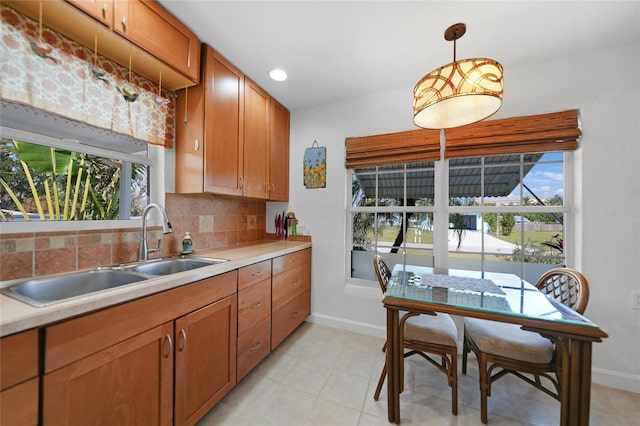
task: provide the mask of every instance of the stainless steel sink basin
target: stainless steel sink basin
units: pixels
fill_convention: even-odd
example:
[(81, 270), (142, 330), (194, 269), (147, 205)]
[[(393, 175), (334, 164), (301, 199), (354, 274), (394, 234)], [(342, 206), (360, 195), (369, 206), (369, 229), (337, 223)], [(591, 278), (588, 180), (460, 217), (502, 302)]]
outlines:
[(139, 265), (131, 267), (127, 270), (129, 270), (147, 275), (167, 275), (187, 271), (220, 263), (228, 261), (224, 259), (178, 257), (180, 258), (165, 259), (154, 261), (149, 261)]
[(24, 280), (0, 290), (4, 294), (22, 301), (34, 306), (40, 307), (82, 296), (138, 282), (149, 279), (149, 277), (136, 273), (126, 271), (109, 269), (97, 269), (89, 271), (77, 272), (53, 277), (35, 278)]

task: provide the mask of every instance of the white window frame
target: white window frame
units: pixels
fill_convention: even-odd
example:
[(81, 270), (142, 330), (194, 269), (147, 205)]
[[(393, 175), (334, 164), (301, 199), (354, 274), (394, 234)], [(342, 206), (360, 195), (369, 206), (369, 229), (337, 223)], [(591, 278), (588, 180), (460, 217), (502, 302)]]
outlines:
[[(449, 206), (449, 159), (443, 159), (441, 153), (441, 160), (435, 161), (434, 192), (434, 206), (424, 207), (414, 207), (400, 206), (376, 208), (376, 212), (391, 211), (395, 212), (402, 211), (404, 216), (408, 208), (414, 211), (434, 212), (434, 230), (433, 253), (434, 271), (439, 272), (445, 272), (449, 267), (448, 231), (449, 213), (519, 213), (528, 212), (526, 206)], [(565, 242), (564, 259), (566, 265), (576, 265), (576, 232), (580, 219), (574, 216), (576, 211), (574, 205), (577, 195), (575, 191), (575, 156), (573, 151), (567, 151), (563, 153), (563, 206), (535, 206), (535, 212), (540, 213), (562, 212), (565, 218), (563, 236)], [(351, 206), (351, 192), (354, 169), (348, 169), (346, 183), (347, 194), (345, 256), (345, 281), (347, 285), (368, 286), (378, 286), (376, 281), (351, 277), (351, 255), (353, 243), (352, 214), (360, 212), (370, 212), (371, 207), (364, 208)], [(524, 269), (524, 263), (520, 261), (521, 269)], [(481, 167), (485, 167), (483, 160)]]

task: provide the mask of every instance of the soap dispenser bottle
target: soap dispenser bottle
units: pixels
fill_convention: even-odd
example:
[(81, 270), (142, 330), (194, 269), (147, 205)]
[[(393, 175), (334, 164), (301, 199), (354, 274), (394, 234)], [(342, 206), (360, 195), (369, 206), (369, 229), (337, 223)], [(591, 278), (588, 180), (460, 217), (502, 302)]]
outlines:
[(190, 235), (187, 231), (182, 242), (183, 252), (184, 253), (188, 253), (192, 252), (192, 245), (193, 243)]

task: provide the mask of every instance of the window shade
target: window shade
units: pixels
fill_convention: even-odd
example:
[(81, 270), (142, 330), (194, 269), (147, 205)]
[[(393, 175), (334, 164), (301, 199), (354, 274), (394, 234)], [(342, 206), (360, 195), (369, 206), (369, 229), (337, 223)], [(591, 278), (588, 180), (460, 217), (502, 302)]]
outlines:
[(452, 158), (491, 155), (508, 154), (534, 153), (575, 150), (578, 146), (578, 140), (581, 135), (578, 118), (578, 109), (560, 112), (477, 122), (469, 125), (445, 130), (446, 147), (445, 152), (445, 158)]
[(440, 159), (440, 130), (419, 129), (417, 130), (400, 132), (378, 135), (346, 138), (345, 142), (346, 148), (346, 168), (357, 168), (418, 162), (435, 161)]

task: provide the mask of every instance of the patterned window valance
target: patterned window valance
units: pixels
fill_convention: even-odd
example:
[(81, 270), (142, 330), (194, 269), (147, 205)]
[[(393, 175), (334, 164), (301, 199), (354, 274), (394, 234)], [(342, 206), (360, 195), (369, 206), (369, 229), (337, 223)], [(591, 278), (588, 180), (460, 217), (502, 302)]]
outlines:
[(31, 106), (64, 117), (93, 125), (168, 148), (172, 147), (175, 130), (175, 94), (157, 86), (126, 68), (95, 53), (83, 46), (46, 27), (41, 32), (38, 23), (5, 5), (0, 5), (2, 44), (2, 68), (0, 72), (0, 94), (3, 100)]

